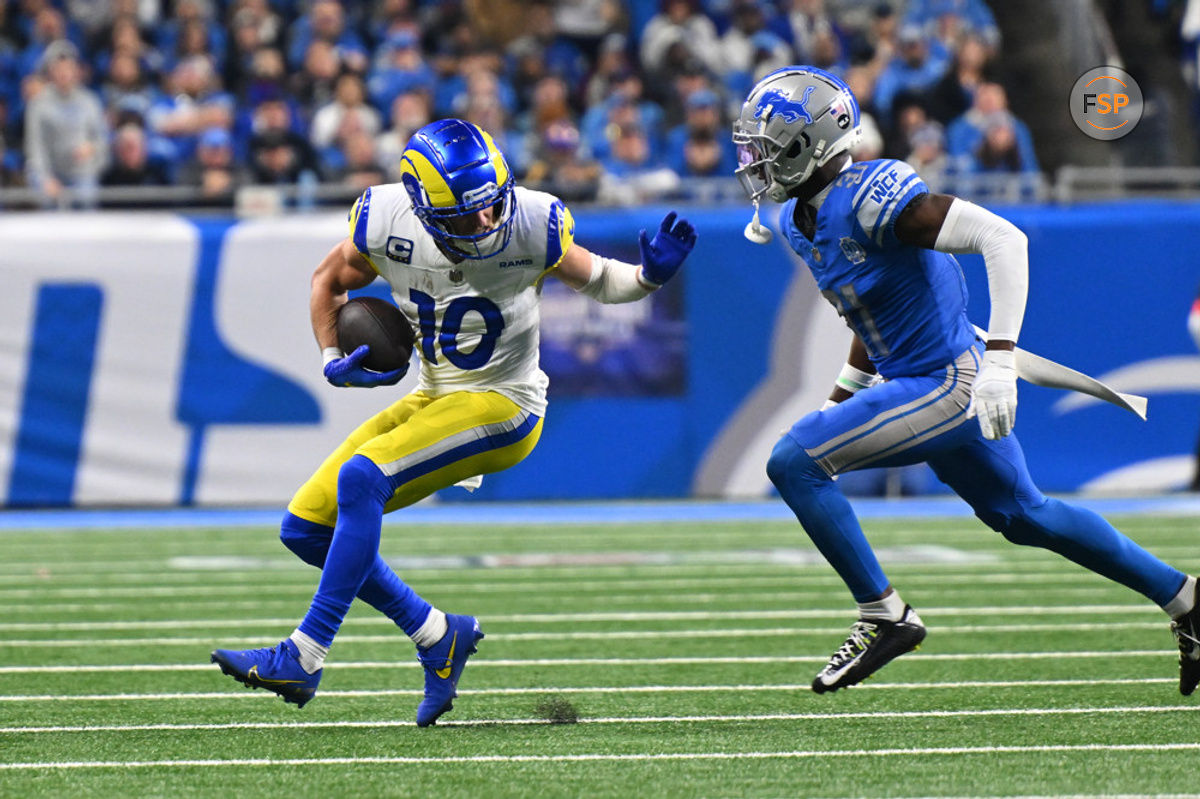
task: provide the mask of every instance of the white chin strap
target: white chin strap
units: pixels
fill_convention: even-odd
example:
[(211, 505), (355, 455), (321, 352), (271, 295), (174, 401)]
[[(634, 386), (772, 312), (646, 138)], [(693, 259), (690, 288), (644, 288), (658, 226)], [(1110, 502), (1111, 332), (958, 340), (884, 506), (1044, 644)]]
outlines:
[(744, 230), (744, 236), (750, 241), (756, 244), (765, 245), (769, 243), (773, 237), (773, 232), (766, 227), (761, 225), (759, 213), (759, 200), (754, 200), (754, 214), (750, 223), (748, 223)]

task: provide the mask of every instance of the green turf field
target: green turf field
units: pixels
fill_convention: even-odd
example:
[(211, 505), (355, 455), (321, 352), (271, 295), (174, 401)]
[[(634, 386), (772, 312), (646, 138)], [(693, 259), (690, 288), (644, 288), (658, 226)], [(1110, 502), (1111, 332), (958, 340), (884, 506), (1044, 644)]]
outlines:
[[(869, 521), (866, 528), (894, 582), (931, 628), (923, 649), (893, 663), (865, 685), (831, 695), (815, 696), (807, 685), (854, 620), (849, 597), (794, 524), (738, 523), (508, 527), (384, 526), (384, 555), (416, 557), (400, 573), (440, 608), (479, 615), (487, 637), (465, 671), (455, 709), (435, 728), (417, 729), (412, 722), (422, 680), (412, 646), (393, 625), (357, 604), (331, 653), (318, 696), (301, 711), (268, 693), (243, 688), (208, 662), (211, 648), (272, 645), (290, 632), (306, 610), (318, 575), (285, 551), (270, 528), (0, 532), (0, 796), (443, 797), (718, 797), (1178, 795), (1200, 791), (1200, 696), (1178, 695), (1176, 653), (1163, 613), (1142, 598), (1045, 552), (1016, 547), (966, 518)], [(1137, 540), (1181, 568), (1200, 571), (1200, 519), (1140, 517), (1115, 520)]]

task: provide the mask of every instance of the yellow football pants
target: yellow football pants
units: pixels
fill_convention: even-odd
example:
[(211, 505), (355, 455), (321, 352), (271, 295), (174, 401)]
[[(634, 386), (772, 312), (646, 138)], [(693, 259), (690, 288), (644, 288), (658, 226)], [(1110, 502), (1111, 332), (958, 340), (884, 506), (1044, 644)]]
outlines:
[(328, 457), (294, 496), (287, 510), (308, 521), (333, 527), (337, 520), (337, 476), (342, 465), (356, 453), (371, 459), (391, 480), (394, 492), (385, 507), (385, 513), (413, 504), (431, 494), (473, 476), (501, 471), (519, 463), (533, 450), (541, 434), (542, 420), (496, 392), (457, 392), (437, 398), (415, 391), (363, 423)]

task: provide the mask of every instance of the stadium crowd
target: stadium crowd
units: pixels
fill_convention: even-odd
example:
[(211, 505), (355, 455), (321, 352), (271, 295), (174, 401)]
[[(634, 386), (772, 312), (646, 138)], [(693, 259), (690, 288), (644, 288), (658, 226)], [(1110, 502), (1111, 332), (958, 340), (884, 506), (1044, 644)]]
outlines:
[(201, 205), (229, 206), (240, 185), (337, 184), (349, 192), (397, 178), (399, 156), (412, 131), (436, 117), (460, 116), (492, 132), (522, 182), (572, 201), (589, 200), (621, 204), (688, 194), (691, 177), (729, 177), (736, 166), (729, 125), (748, 89), (765, 73), (791, 63), (811, 63), (844, 77), (864, 105), (866, 134), (855, 157), (905, 157), (932, 184), (947, 176), (1038, 172), (1029, 131), (1011, 112), (994, 72), (1001, 38), (985, 0), (380, 0), (376, 2), (300, 0), (0, 0), (0, 186), (30, 186), (46, 205), (95, 205), (98, 186), (192, 186)]

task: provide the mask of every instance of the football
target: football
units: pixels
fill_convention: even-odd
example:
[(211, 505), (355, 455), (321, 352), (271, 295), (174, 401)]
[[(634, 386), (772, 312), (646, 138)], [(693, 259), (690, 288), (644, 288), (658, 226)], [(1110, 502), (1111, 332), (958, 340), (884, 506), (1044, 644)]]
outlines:
[(415, 340), (415, 334), (410, 324), (398, 308), (390, 302), (374, 297), (359, 297), (351, 299), (342, 306), (338, 314), (337, 323), (338, 345), (344, 353), (349, 354), (364, 343), (371, 348), (361, 365), (365, 368), (373, 371), (384, 372), (406, 367), (410, 359)]

